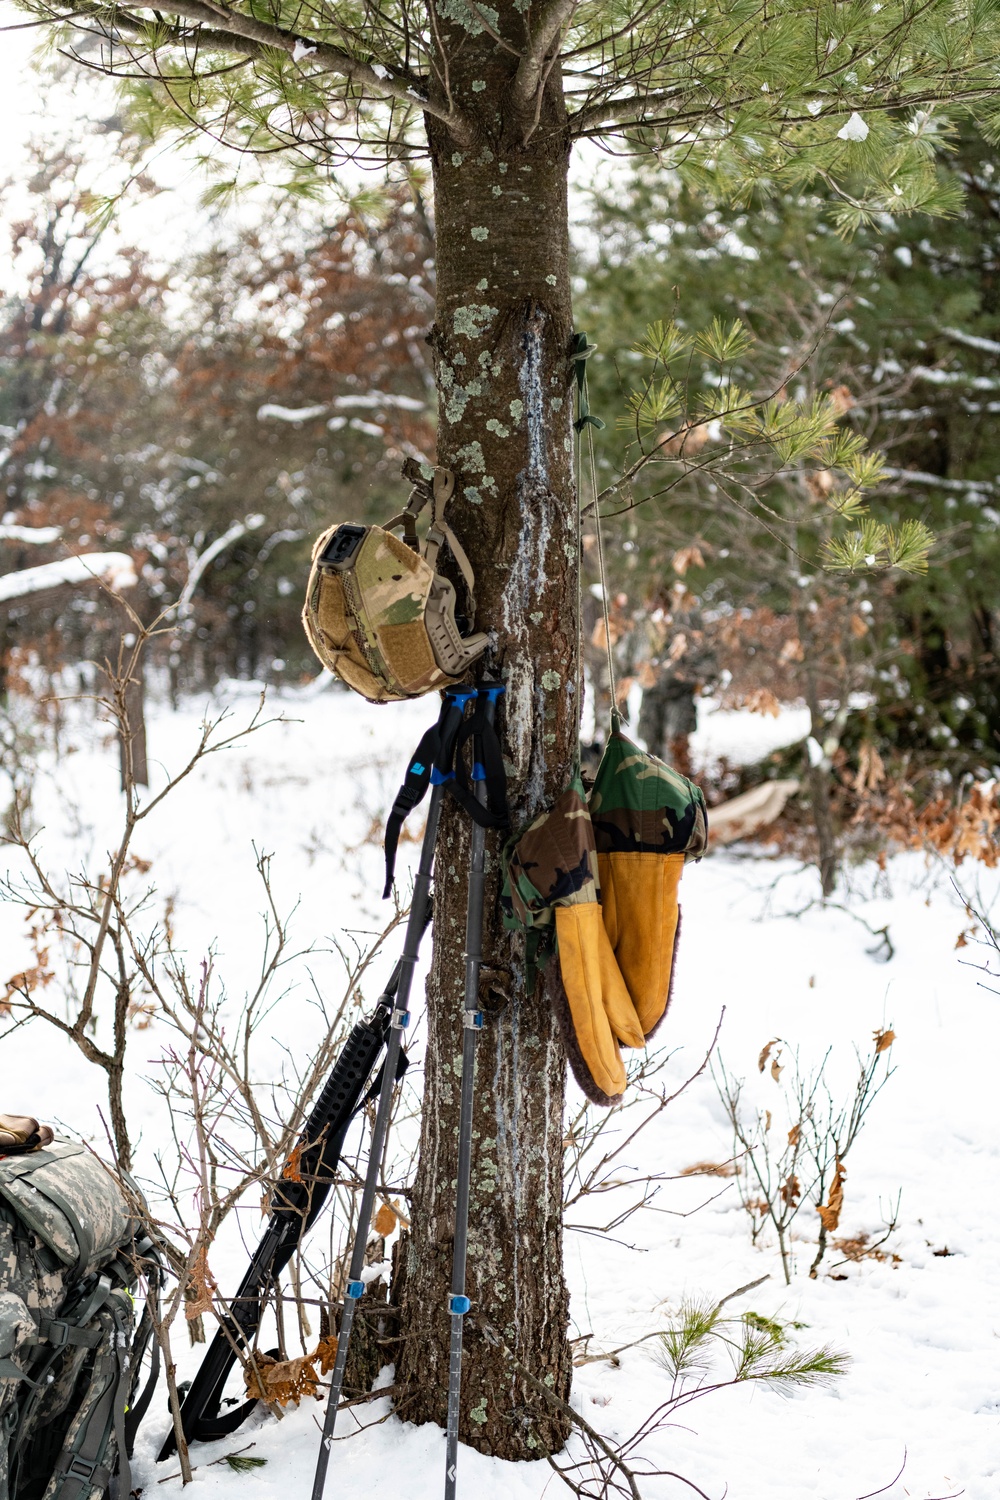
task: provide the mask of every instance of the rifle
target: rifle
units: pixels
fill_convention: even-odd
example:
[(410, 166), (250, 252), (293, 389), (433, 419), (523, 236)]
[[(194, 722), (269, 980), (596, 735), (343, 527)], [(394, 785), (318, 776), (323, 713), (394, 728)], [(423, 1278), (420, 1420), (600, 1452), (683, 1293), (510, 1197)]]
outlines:
[[(273, 1192), (268, 1224), (225, 1318), (221, 1322), (183, 1399), (180, 1415), (186, 1441), (211, 1441), (235, 1432), (258, 1403), (255, 1397), (223, 1414), (221, 1408), (225, 1384), (240, 1354), (251, 1346), (259, 1328), (268, 1295), (323, 1207), (334, 1181), (347, 1131), (359, 1111), (380, 1092), (384, 1065), (368, 1085), (386, 1042), (403, 964), (400, 959), (370, 1019), (358, 1022), (352, 1029)], [(158, 1463), (172, 1456), (177, 1442), (172, 1428), (159, 1451)], [(395, 1079), (401, 1078), (409, 1062), (405, 1052), (400, 1052)], [(431, 920), (427, 910), (424, 926)]]

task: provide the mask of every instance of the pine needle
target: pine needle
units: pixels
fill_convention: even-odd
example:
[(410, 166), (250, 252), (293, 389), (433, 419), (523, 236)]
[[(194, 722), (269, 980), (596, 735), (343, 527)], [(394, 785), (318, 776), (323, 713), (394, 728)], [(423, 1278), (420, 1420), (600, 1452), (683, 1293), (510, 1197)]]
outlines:
[(268, 1461), (262, 1458), (246, 1456), (238, 1453), (225, 1455), (225, 1462), (232, 1470), (238, 1473), (248, 1472), (266, 1466)]

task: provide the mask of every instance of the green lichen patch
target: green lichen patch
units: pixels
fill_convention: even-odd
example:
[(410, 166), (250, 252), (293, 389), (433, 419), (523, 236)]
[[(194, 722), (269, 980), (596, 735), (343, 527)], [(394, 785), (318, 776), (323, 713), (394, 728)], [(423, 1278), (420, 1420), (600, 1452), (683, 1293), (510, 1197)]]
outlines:
[(455, 385), (450, 392), (444, 406), (444, 416), (449, 423), (454, 424), (460, 421), (470, 398), (469, 393), (463, 386)]
[[(456, 309), (453, 315), (453, 326), (456, 334), (472, 338), (482, 337), (484, 332), (497, 314), (497, 308), (484, 304), (472, 303)], [(478, 233), (474, 228), (472, 232), (474, 236)], [(483, 231), (483, 239), (488, 231)]]
[(560, 674), (552, 669), (550, 669), (542, 674), (541, 683), (543, 690), (548, 692), (555, 691), (560, 687), (562, 679)]
[(509, 409), (511, 417), (515, 424), (519, 423), (523, 415), (523, 402), (519, 399), (515, 399), (510, 402)]
[(439, 0), (437, 8), (440, 15), (456, 23), (473, 36), (481, 34), (489, 28), (495, 31), (499, 29), (499, 14), (494, 8), (486, 4), (477, 4), (474, 9), (463, 0)]
[(485, 460), (481, 444), (477, 440), (463, 446), (456, 455), (459, 466), (470, 473), (485, 473)]
[(510, 429), (503, 425), (497, 419), (493, 418), (487, 421), (486, 426), (487, 430), (494, 432), (496, 435), (504, 439), (510, 436)]
[(489, 231), (487, 227), (481, 226), (473, 226), (471, 229), (471, 236), (475, 241), (483, 242), (488, 239)]

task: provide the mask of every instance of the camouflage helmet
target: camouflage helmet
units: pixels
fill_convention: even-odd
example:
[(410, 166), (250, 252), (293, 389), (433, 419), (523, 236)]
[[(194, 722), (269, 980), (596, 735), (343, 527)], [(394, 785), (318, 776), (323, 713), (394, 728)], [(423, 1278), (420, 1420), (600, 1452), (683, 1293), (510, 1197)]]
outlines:
[[(443, 516), (456, 482), (452, 471), (438, 468), (429, 479), (423, 467), (408, 459), (402, 472), (414, 484), (405, 510), (382, 527), (342, 524), (327, 529), (316, 542), (302, 619), (307, 636), (319, 660), (354, 690), (376, 703), (412, 698), (460, 682), (489, 643), (486, 633), (463, 634), (456, 619), (455, 586), (435, 569), (440, 548), (447, 542), (468, 590), (470, 621), (475, 615), (474, 578), (466, 554)], [(429, 501), (432, 520), (422, 547), (417, 537), (416, 518)], [(401, 527), (403, 540), (392, 534)]]

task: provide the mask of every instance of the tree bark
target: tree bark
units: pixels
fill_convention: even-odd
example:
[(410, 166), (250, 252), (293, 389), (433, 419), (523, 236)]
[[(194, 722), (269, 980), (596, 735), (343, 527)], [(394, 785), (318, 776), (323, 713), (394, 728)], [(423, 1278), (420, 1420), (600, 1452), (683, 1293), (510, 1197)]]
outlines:
[[(561, 793), (571, 772), (579, 725), (578, 521), (573, 476), (567, 180), (569, 141), (558, 68), (552, 67), (537, 120), (516, 114), (509, 102), (517, 60), (483, 32), (476, 36), (447, 18), (459, 12), (451, 0), (436, 16), (442, 51), (436, 82), (438, 103), (450, 96), (475, 122), (474, 137), (456, 139), (440, 120), (429, 117), (437, 240), (437, 317), (431, 337), (439, 398), (438, 461), (457, 472), (450, 521), (468, 551), (478, 584), (476, 627), (494, 632), (491, 665), (508, 686), (499, 718), (516, 828)], [(561, 1447), (568, 1432), (562, 1417), (520, 1378), (497, 1341), (560, 1397), (569, 1394), (568, 1299), (562, 1269), (562, 1152), (565, 1062), (546, 982), (525, 994), (519, 947), (502, 929), (498, 910), (500, 837), (490, 836), (481, 1005), (488, 1017), (478, 1048), (468, 1283), (473, 1309), (466, 1319), (461, 1434), (464, 1442), (507, 1459), (535, 1458)], [(469, 826), (463, 813), (449, 807), (439, 835), (422, 1134), (403, 1291), (398, 1382), (407, 1388), (402, 1414), (417, 1422), (445, 1420), (462, 1029), (461, 1017)], [(524, 14), (509, 0), (500, 9), (499, 28), (513, 45), (524, 46)]]

